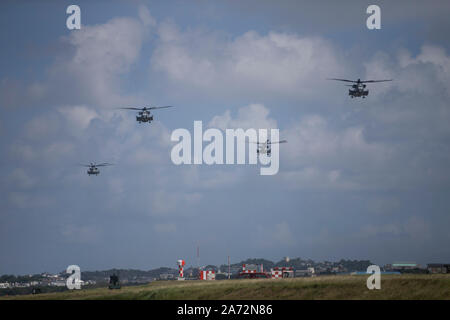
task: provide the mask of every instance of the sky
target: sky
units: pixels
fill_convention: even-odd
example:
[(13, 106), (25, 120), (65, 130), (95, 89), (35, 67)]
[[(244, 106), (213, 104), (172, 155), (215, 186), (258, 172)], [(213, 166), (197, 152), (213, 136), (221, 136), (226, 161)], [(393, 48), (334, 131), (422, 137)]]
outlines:
[[(449, 262), (450, 188), (450, 42), (449, 1), (279, 1), (261, 0), (225, 1), (116, 1), (1, 1), (0, 10), (0, 274), (56, 273), (75, 263), (82, 271), (121, 268), (151, 269), (163, 266), (175, 268), (177, 259), (185, 259), (188, 266), (197, 264), (197, 246), (200, 250), (200, 265), (234, 263), (249, 258), (264, 258), (277, 261), (286, 256), (317, 260), (366, 259), (380, 265), (402, 261), (421, 263)], [(171, 133), (179, 127), (193, 131), (194, 121), (202, 121), (205, 128), (278, 128), (286, 144), (280, 145), (280, 168), (277, 175), (260, 176), (258, 165), (173, 165)], [(368, 99), (350, 99), (344, 85), (326, 78), (395, 79), (391, 82), (370, 85)], [(152, 124), (137, 124), (134, 111), (123, 110), (119, 107), (174, 105), (173, 109), (155, 110)], [(381, 9), (381, 30), (370, 30), (366, 27), (367, 7), (376, 3)], [(66, 8), (73, 3), (81, 8), (81, 30), (68, 30)], [(102, 169), (99, 176), (88, 176), (80, 163), (109, 162), (116, 165)]]

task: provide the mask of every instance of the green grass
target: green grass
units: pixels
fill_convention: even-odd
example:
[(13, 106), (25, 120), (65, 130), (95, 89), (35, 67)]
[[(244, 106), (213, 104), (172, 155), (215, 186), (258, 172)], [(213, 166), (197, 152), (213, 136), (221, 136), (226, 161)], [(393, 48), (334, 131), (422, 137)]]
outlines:
[(383, 275), (381, 281), (381, 290), (368, 290), (366, 286), (367, 276), (328, 276), (312, 278), (281, 279), (277, 280), (267, 279), (242, 280), (200, 281), (158, 281), (142, 286), (123, 287), (119, 290), (110, 290), (106, 288), (87, 289), (45, 294), (2, 297), (2, 299), (34, 299), (38, 300), (59, 299), (130, 299), (134, 300), (159, 299), (169, 300), (184, 299), (194, 300), (203, 299), (221, 300), (228, 299), (345, 299), (450, 299), (450, 275)]

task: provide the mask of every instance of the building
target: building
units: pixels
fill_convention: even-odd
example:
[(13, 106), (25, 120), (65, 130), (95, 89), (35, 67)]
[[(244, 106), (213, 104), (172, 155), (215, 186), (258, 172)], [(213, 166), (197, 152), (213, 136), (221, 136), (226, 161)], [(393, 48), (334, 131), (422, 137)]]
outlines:
[(401, 262), (403, 263), (393, 263), (392, 266), (392, 270), (396, 270), (400, 271), (405, 270), (419, 269), (420, 267), (418, 264), (410, 262), (404, 262), (406, 263)]
[(294, 271), (292, 267), (273, 267), (275, 268), (271, 269), (271, 277), (272, 279), (285, 278), (293, 278), (294, 276)]
[(438, 264), (427, 264), (427, 269), (429, 273), (438, 274), (446, 273), (450, 273), (450, 264), (442, 264), (436, 263)]
[(264, 273), (263, 265), (249, 264), (243, 264), (242, 266), (242, 270), (239, 274), (240, 277), (249, 278), (271, 277), (269, 276), (271, 275), (265, 272)]
[(174, 279), (174, 275), (169, 273), (163, 273), (165, 274), (160, 274), (160, 279), (163, 280), (170, 280)]
[(199, 279), (202, 280), (215, 280), (216, 276), (215, 271), (213, 270), (202, 270), (201, 272), (200, 270), (200, 275)]
[(304, 269), (295, 270), (295, 277), (311, 277), (315, 275), (315, 271), (313, 267), (308, 267), (310, 268)]

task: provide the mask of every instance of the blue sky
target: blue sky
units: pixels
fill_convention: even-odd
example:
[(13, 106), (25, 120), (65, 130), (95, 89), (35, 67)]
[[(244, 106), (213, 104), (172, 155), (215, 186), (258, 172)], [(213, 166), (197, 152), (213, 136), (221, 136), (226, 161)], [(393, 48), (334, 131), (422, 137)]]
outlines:
[[(448, 243), (450, 170), (449, 130), (450, 58), (448, 37), (450, 5), (444, 1), (336, 1), (239, 1), (80, 1), (82, 30), (67, 30), (65, 10), (71, 1), (8, 1), (0, 3), (0, 152), (0, 273), (20, 274), (62, 270), (72, 263), (84, 269), (176, 267), (176, 259), (184, 258), (188, 265), (196, 264), (196, 246), (200, 246), (202, 264), (220, 264), (256, 256), (276, 260), (286, 256), (320, 260), (369, 259), (378, 265), (402, 260), (423, 263), (450, 261), (450, 253), (442, 243)], [(192, 129), (194, 120), (202, 120), (205, 126), (221, 128), (279, 128), (281, 138), (289, 141), (280, 148), (280, 172), (274, 176), (260, 176), (257, 165), (174, 166), (170, 159), (170, 133), (176, 128)], [(369, 99), (350, 99), (341, 83), (324, 80), (331, 77), (348, 78), (394, 78), (394, 83), (371, 85)], [(137, 105), (175, 105), (174, 109), (155, 111), (155, 120), (151, 125), (137, 124), (134, 113), (114, 108)], [(382, 29), (371, 31), (365, 27), (367, 5), (376, 3), (381, 7)], [(91, 161), (116, 163), (92, 178), (77, 164)]]

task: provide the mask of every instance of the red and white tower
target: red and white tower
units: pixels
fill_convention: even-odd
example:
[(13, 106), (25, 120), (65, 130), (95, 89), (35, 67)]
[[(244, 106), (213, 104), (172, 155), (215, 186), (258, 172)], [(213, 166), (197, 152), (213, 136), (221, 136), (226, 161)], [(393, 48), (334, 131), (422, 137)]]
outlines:
[(179, 271), (179, 275), (178, 280), (185, 280), (184, 275), (184, 271), (185, 261), (183, 260), (178, 260), (177, 262)]

